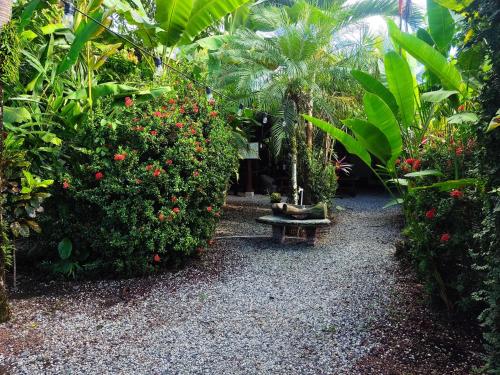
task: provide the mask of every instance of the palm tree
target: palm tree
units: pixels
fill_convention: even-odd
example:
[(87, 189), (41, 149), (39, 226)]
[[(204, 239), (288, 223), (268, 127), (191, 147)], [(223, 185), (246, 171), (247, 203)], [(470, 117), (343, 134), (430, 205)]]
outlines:
[(247, 28), (237, 31), (225, 48), (218, 52), (218, 57), (222, 62), (220, 70), (215, 73), (215, 79), (219, 85), (244, 101), (268, 113), (280, 113), (283, 120), (274, 125), (272, 132), (275, 140), (289, 139), (291, 158), (291, 181), (294, 203), (298, 201), (297, 186), (298, 142), (304, 135), (307, 153), (312, 152), (314, 140), (312, 124), (303, 121), (296, 114), (301, 113), (311, 114), (315, 111), (326, 113), (329, 118), (335, 117), (335, 109), (346, 104), (353, 97), (347, 97), (336, 88), (349, 80), (345, 54), (338, 53), (336, 48), (340, 31), (356, 24), (365, 16), (380, 14), (397, 15), (398, 5), (396, 1), (384, 0), (366, 0), (351, 7), (346, 7), (343, 0), (325, 2), (298, 0), (291, 6), (262, 6), (256, 7), (248, 22)]
[[(0, 199), (0, 323), (8, 320), (10, 313), (7, 296), (7, 292), (5, 282), (5, 262), (6, 264), (4, 249), (6, 246), (6, 238), (4, 238), (4, 234), (3, 205)], [(9, 22), (12, 12), (12, 0), (3, 0), (0, 9), (0, 31), (2, 30), (3, 26)], [(0, 135), (3, 133), (3, 87), (0, 79)], [(1, 135), (0, 138), (0, 155), (3, 155), (3, 138)], [(0, 170), (0, 187), (3, 183), (3, 179), (2, 170)], [(0, 77), (3, 73), (0, 65)]]

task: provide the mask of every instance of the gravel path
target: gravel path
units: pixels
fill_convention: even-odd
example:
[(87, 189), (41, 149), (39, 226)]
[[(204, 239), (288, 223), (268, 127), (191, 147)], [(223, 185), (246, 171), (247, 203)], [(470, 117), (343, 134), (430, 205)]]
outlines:
[(262, 207), (248, 207), (229, 203), (217, 236), (243, 235), (256, 237), (240, 239), (220, 239), (201, 259), (182, 271), (140, 280), (112, 281), (93, 283), (66, 283), (56, 292), (47, 293), (42, 286), (29, 297), (16, 297), (12, 305), (17, 314), (12, 322), (0, 327), (0, 373), (25, 374), (333, 374), (356, 374), (353, 365), (373, 347), (367, 331), (371, 323), (385, 315), (394, 283), (393, 243), (399, 231), (397, 210), (381, 210), (387, 198), (383, 196), (363, 195), (356, 198), (339, 200), (338, 204), (347, 209), (336, 215), (336, 224), (325, 231), (316, 248), (307, 248), (303, 243), (292, 240), (282, 247), (258, 236), (270, 235), (270, 228), (253, 222), (254, 218), (268, 211)]

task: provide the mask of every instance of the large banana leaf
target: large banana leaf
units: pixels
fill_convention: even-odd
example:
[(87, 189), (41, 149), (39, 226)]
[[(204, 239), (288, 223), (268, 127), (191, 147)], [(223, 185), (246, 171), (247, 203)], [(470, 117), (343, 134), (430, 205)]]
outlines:
[(371, 159), (370, 155), (366, 149), (356, 139), (339, 129), (335, 127), (335, 126), (324, 121), (307, 115), (302, 115), (306, 120), (310, 122), (314, 125), (327, 133), (331, 136), (339, 141), (346, 149), (350, 153), (357, 156), (367, 165), (371, 168)]
[(155, 18), (161, 27), (165, 31), (158, 34), (159, 37), (164, 44), (171, 47), (177, 43), (188, 24), (191, 13), (193, 9), (193, 0), (156, 0), (156, 11)]
[(385, 87), (382, 83), (370, 75), (364, 72), (357, 70), (352, 70), (351, 74), (361, 85), (365, 90), (369, 92), (377, 95), (384, 100), (386, 104), (390, 107), (393, 112), (396, 117), (398, 113), (398, 105), (393, 95), (390, 90)]
[(459, 12), (463, 10), (471, 4), (474, 0), (435, 0), (436, 2), (442, 6), (455, 11)]
[(455, 31), (455, 24), (449, 10), (432, 0), (427, 0), (427, 7), (429, 27), (429, 31), (433, 39), (437, 46), (441, 51), (446, 52), (449, 50)]
[[(75, 38), (68, 53), (64, 58), (59, 65), (57, 69), (58, 74), (62, 73), (71, 68), (76, 62), (81, 51), (89, 40), (100, 31), (102, 27), (98, 24), (90, 20), (85, 21), (87, 22), (81, 22), (75, 33)], [(103, 11), (95, 11), (91, 16), (95, 19), (102, 21), (103, 15)]]
[[(402, 138), (400, 129), (398, 123), (391, 110), (383, 100), (374, 94), (366, 93), (363, 99), (365, 111), (368, 117), (368, 121), (374, 125), (384, 134), (388, 141), (390, 146), (392, 159), (395, 160), (400, 154), (402, 150)], [(387, 166), (390, 168), (393, 166), (389, 165)]]
[(190, 42), (201, 32), (225, 16), (250, 1), (248, 0), (193, 0), (193, 9), (189, 18), (189, 21), (185, 29), (180, 42), (182, 45)]
[(386, 76), (389, 86), (390, 91), (394, 96), (400, 110), (402, 122), (407, 128), (411, 126), (414, 121), (415, 108), (414, 85), (413, 77), (408, 62), (395, 52), (391, 51), (384, 56), (384, 61)]
[(343, 121), (343, 122), (355, 135), (359, 143), (368, 151), (385, 164), (392, 158), (392, 150), (386, 136), (374, 125), (366, 121), (358, 119), (348, 119)]
[(458, 70), (450, 63), (446, 59), (443, 55), (423, 41), (416, 37), (400, 31), (394, 21), (388, 19), (388, 25), (389, 33), (393, 40), (424, 65), (441, 80), (445, 89), (450, 89), (459, 91), (463, 91), (466, 87), (463, 83), (462, 78)]

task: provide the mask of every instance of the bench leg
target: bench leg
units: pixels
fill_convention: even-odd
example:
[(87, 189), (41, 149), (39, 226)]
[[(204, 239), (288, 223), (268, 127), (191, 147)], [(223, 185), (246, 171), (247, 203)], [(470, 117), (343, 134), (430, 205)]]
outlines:
[(285, 237), (285, 226), (274, 225), (272, 226), (273, 234), (273, 240), (276, 242), (281, 244), (284, 243)]
[(307, 244), (311, 246), (315, 246), (317, 237), (317, 228), (313, 227), (311, 228), (306, 228), (306, 232)]

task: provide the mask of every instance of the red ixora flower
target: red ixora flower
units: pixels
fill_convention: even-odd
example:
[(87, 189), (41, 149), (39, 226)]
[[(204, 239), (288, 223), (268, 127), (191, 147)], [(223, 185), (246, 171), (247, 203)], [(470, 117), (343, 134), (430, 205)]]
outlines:
[(150, 164), (148, 165), (147, 165), (145, 169), (147, 170), (145, 171), (150, 171), (153, 167), (154, 166)]
[(153, 176), (156, 177), (160, 176), (161, 172), (161, 169), (155, 169), (154, 173), (153, 171)]
[(150, 133), (152, 136), (157, 136), (158, 134), (159, 133), (155, 130), (151, 130)]
[(196, 105), (193, 106), (193, 111), (194, 113), (198, 113), (199, 111), (199, 107)]
[(443, 233), (440, 237), (440, 241), (444, 243), (444, 242), (448, 242), (451, 238), (451, 235), (448, 233)]
[(419, 170), (421, 165), (421, 161), (417, 159), (415, 159), (412, 165), (413, 169), (415, 170)]
[(176, 127), (180, 129), (182, 129), (184, 125), (185, 124), (178, 122), (180, 123), (176, 123)]
[(210, 98), (208, 102), (209, 104), (209, 105), (213, 106), (215, 104), (215, 100), (216, 99), (212, 98), (211, 99)]
[(203, 150), (203, 148), (199, 146), (198, 145), (195, 149), (196, 152), (202, 152)]
[(177, 214), (180, 212), (180, 208), (179, 207), (175, 207), (172, 209), (172, 213), (173, 211), (176, 215)]
[(159, 263), (161, 260), (160, 256), (157, 254), (155, 254), (153, 258), (153, 259), (155, 263)]
[(430, 210), (426, 211), (425, 215), (427, 219), (433, 219), (435, 216), (437, 212), (436, 208), (431, 208)]
[(171, 100), (170, 98), (168, 102), (171, 106), (172, 105), (176, 103), (175, 99), (171, 98)]
[(450, 193), (450, 195), (451, 197), (456, 199), (461, 198), (462, 198), (464, 194), (463, 193), (463, 192), (457, 189), (453, 189)]
[(165, 220), (165, 216), (161, 211), (158, 216), (159, 221), (162, 222)]
[(183, 114), (185, 113), (185, 110), (184, 106), (181, 106), (179, 110), (180, 113)]
[(413, 165), (414, 161), (416, 160), (412, 158), (407, 158), (405, 161), (405, 163), (412, 165)]
[(465, 106), (464, 105), (460, 105), (457, 109), (461, 112), (465, 110)]
[(97, 172), (95, 175), (95, 180), (99, 181), (103, 179), (104, 178), (104, 174), (101, 172)]
[(193, 172), (193, 176), (196, 177), (200, 176), (199, 175), (199, 170), (198, 172), (197, 170)]
[(162, 117), (162, 115), (160, 111), (155, 111), (154, 113), (153, 111), (153, 116), (158, 117)]
[(463, 153), (463, 147), (460, 147), (460, 146), (456, 148), (455, 152), (456, 156), (461, 156)]
[(211, 111), (210, 113), (210, 117), (214, 118), (218, 116), (218, 112), (216, 111)]
[(134, 102), (133, 101), (130, 97), (125, 97), (125, 105), (126, 107), (130, 107), (133, 106)]
[(117, 161), (121, 161), (125, 159), (126, 155), (127, 154), (122, 153), (120, 154), (115, 154), (114, 156), (114, 160)]
[(190, 131), (192, 135), (195, 135), (196, 134), (196, 130), (194, 128), (190, 128)]
[(132, 130), (137, 131), (144, 131), (144, 127), (142, 126), (135, 126), (137, 127), (133, 127)]
[(166, 161), (167, 166), (168, 165), (172, 165), (173, 163), (174, 162), (170, 159)]
[(173, 196), (171, 199), (171, 202), (175, 203), (175, 201), (176, 203), (178, 199), (177, 198), (177, 197)]
[(207, 209), (208, 212), (211, 212), (213, 208), (211, 207), (213, 206), (208, 206)]
[(65, 179), (66, 180), (64, 180), (62, 185), (63, 189), (68, 189), (70, 186), (69, 182)]

